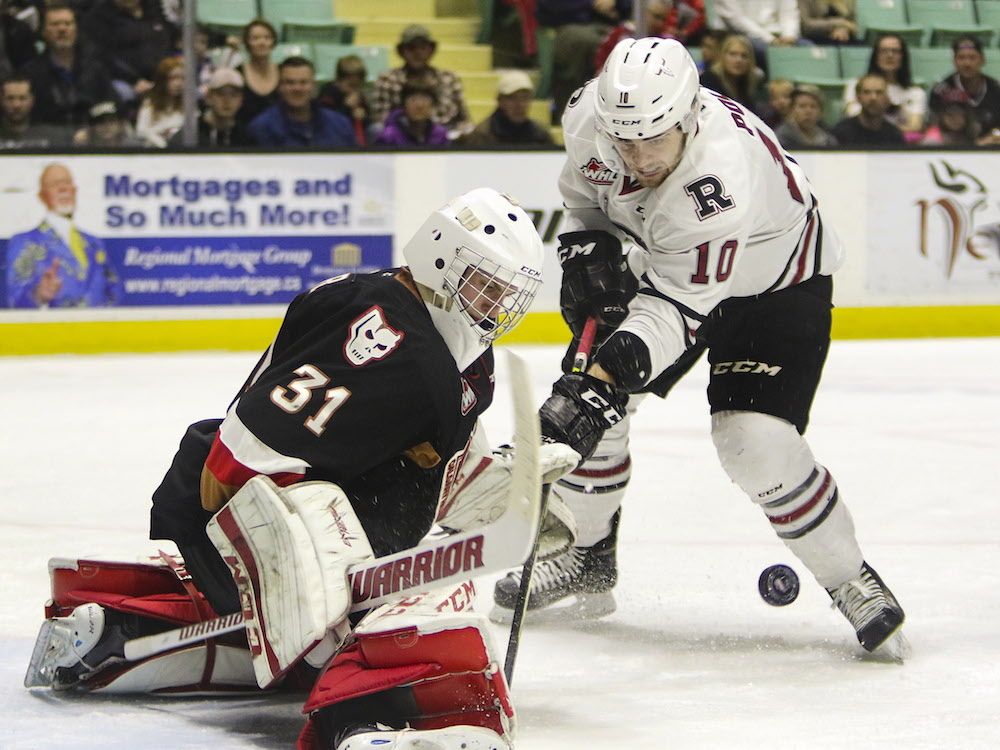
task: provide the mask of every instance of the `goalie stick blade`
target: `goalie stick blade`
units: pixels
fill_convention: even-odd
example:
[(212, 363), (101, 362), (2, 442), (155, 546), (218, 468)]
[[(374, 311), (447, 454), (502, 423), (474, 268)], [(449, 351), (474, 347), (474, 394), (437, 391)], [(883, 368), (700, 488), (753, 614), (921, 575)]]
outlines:
[[(524, 563), (533, 550), (542, 516), (542, 497), (539, 460), (540, 426), (533, 401), (530, 371), (523, 359), (507, 351), (511, 396), (514, 412), (514, 458), (506, 512), (491, 524), (444, 537), (429, 538), (417, 546), (395, 554), (356, 564), (347, 569), (352, 588), (352, 612), (363, 611), (422, 592), (467, 580), (473, 577), (498, 573)], [(238, 614), (128, 641), (125, 645), (126, 659), (134, 661), (243, 628), (242, 616)]]

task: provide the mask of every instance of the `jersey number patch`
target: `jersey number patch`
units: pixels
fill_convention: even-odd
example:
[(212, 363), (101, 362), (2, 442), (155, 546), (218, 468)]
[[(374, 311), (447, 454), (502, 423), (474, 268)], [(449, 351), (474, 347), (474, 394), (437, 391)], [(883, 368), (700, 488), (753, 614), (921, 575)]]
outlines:
[[(301, 377), (292, 380), (287, 386), (275, 386), (269, 395), (272, 402), (288, 414), (298, 414), (309, 404), (315, 390), (324, 388), (330, 383), (330, 379), (322, 370), (311, 364), (305, 364), (293, 372)], [(316, 413), (304, 419), (304, 426), (318, 437), (322, 435), (335, 412), (351, 397), (351, 391), (345, 387), (335, 387), (326, 390), (324, 401)]]
[[(721, 248), (715, 271), (715, 280), (719, 282), (725, 281), (731, 274), (738, 245), (737, 240), (731, 239), (724, 242)], [(708, 273), (710, 250), (710, 242), (705, 242), (695, 248), (698, 254), (696, 271), (691, 277), (691, 282), (697, 284), (708, 284), (711, 280)]]

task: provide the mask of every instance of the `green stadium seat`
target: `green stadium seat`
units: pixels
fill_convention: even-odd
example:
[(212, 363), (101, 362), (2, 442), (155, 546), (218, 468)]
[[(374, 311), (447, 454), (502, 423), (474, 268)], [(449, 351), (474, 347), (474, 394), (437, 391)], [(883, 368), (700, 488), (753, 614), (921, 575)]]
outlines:
[(972, 34), (980, 38), (986, 47), (992, 44), (996, 34), (995, 29), (978, 24), (973, 0), (907, 0), (908, 16), (912, 24), (921, 25), (926, 29), (925, 42), (927, 46), (947, 45), (957, 36), (964, 34)]
[(314, 21), (335, 21), (334, 5), (332, 0), (260, 0), (260, 7), (261, 15), (277, 27), (287, 22)]
[(904, 0), (857, 0), (856, 16), (859, 29), (859, 35), (871, 44), (880, 33), (896, 33), (911, 46), (923, 44), (924, 28), (909, 21)]
[(257, 16), (257, 5), (256, 0), (198, 0), (196, 19), (199, 24), (207, 28), (227, 34), (241, 34), (243, 27)]
[(848, 46), (842, 46), (839, 51), (842, 76), (846, 79), (851, 79), (858, 78), (867, 73), (871, 57), (872, 50), (870, 47)]
[(275, 47), (271, 54), (271, 58), (275, 63), (279, 64), (288, 57), (299, 56), (303, 57), (311, 61), (315, 64), (315, 54), (314, 45), (306, 43), (279, 43)]
[[(975, 0), (975, 4), (978, 23), (982, 26), (991, 28), (996, 30), (1000, 30), (1000, 0)], [(1000, 46), (1000, 32), (994, 38), (995, 46)]]
[(317, 80), (328, 81), (334, 78), (337, 61), (342, 57), (349, 55), (356, 55), (361, 58), (365, 65), (367, 76), (367, 83), (372, 83), (382, 73), (388, 71), (391, 67), (389, 50), (386, 46), (372, 45), (316, 44), (314, 61), (317, 69)]
[(933, 85), (951, 73), (954, 69), (952, 50), (948, 47), (928, 47), (910, 49), (911, 63), (911, 72), (916, 83), (929, 90)]
[(285, 21), (282, 25), (282, 37), (284, 42), (298, 42), (318, 44), (328, 43), (347, 44), (353, 44), (355, 35), (355, 26), (350, 23), (338, 21)]
[(1000, 81), (1000, 55), (989, 55), (988, 53), (983, 70), (984, 74)]
[(842, 85), (842, 80), (838, 50), (832, 46), (797, 46), (781, 47), (773, 46), (768, 48), (768, 68), (771, 79), (783, 78), (800, 83), (810, 83), (822, 86)]

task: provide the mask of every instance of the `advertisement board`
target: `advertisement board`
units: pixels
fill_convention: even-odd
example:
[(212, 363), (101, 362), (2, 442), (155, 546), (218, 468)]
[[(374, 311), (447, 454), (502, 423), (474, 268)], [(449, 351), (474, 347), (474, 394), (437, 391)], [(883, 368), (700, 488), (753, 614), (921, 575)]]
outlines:
[(308, 156), (254, 155), (155, 155), (68, 157), (4, 157), (0, 185), (4, 199), (0, 217), (0, 247), (5, 281), (0, 296), (2, 307), (22, 309), (123, 306), (222, 305), (287, 302), (319, 281), (345, 271), (371, 271), (392, 264), (394, 225), (392, 158), (376, 159), (360, 155), (317, 154)]

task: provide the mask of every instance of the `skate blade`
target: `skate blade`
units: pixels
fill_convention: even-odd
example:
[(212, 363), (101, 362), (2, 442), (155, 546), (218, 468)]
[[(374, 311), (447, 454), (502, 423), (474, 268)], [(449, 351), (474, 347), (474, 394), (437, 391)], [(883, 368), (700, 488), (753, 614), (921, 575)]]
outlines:
[[(575, 622), (595, 620), (609, 615), (616, 611), (617, 605), (612, 592), (578, 594), (555, 603), (547, 607), (526, 611), (524, 619), (524, 625)], [(495, 604), (489, 615), (489, 619), (497, 624), (508, 625), (512, 623), (513, 611)]]
[(46, 620), (41, 626), (24, 679), (24, 688), (43, 687), (51, 687), (54, 681), (56, 667), (55, 663), (61, 652), (57, 647), (59, 642), (53, 640), (55, 623), (51, 620)]
[(874, 651), (873, 655), (881, 661), (889, 661), (900, 664), (904, 663), (912, 654), (912, 648), (908, 640), (905, 636), (901, 628), (899, 628)]

